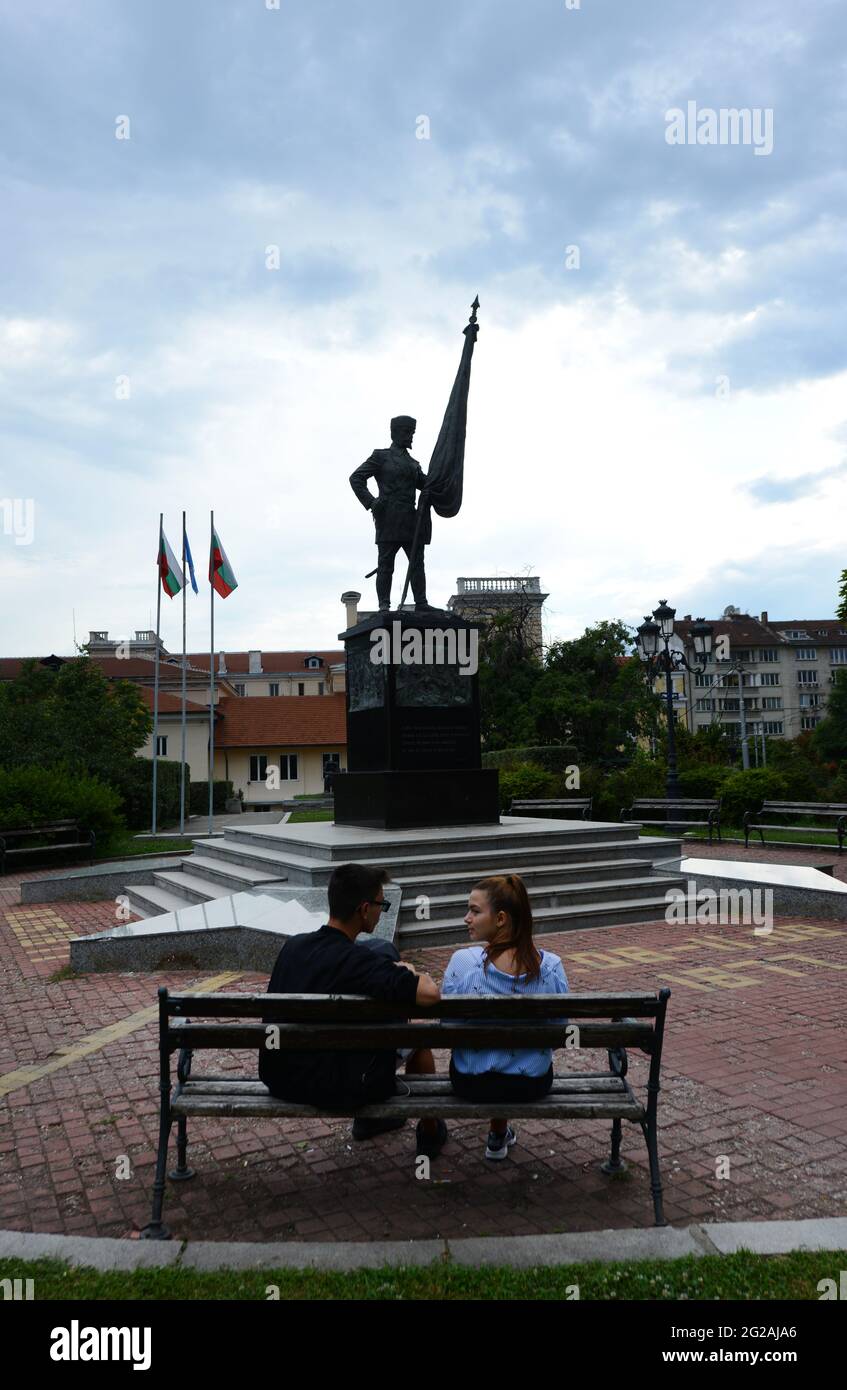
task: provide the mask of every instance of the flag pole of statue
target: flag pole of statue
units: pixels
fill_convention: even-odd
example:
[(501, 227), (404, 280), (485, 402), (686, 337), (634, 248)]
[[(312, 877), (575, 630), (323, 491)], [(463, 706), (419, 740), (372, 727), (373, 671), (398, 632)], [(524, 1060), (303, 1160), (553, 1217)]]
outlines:
[(412, 552), (400, 603), (401, 610), (405, 601), (409, 586), (413, 559), (418, 546), (421, 523), (430, 505), (439, 516), (447, 518), (455, 516), (461, 508), (463, 492), (463, 477), (468, 401), (472, 357), (479, 329), (477, 318), (479, 300), (477, 295), (472, 306), (472, 313), (468, 324), (464, 329), (465, 341), (458, 370), (428, 470), (426, 488), (419, 499)]

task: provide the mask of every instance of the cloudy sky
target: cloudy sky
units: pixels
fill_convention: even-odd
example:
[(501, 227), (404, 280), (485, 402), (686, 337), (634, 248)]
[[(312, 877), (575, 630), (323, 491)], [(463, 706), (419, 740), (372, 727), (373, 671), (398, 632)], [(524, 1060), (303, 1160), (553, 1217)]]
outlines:
[[(240, 586), (216, 611), (217, 645), (227, 649), (331, 646), (342, 624), (341, 590), (356, 587), (372, 603), (373, 528), (346, 482), (352, 469), (388, 439), (389, 416), (409, 412), (420, 421), (413, 451), (426, 469), (455, 372), (471, 299), (482, 304), (470, 400), (464, 507), (455, 520), (436, 520), (427, 559), (430, 599), (445, 604), (459, 575), (538, 574), (547, 592), (546, 637), (567, 639), (602, 617), (636, 622), (663, 597), (683, 612), (716, 617), (728, 603), (781, 618), (831, 617), (847, 549), (847, 344), (844, 331), (846, 18), (841, 0), (699, 0), (278, 0), (7, 0), (0, 0), (0, 278), (0, 447), (2, 655), (66, 652), (93, 627), (121, 636), (155, 618), (158, 511), (176, 548), (183, 506), (200, 575), (205, 573), (211, 507)], [(737, 143), (709, 144), (709, 110), (748, 112)], [(189, 607), (189, 647), (208, 644), (208, 585)], [(163, 598), (163, 638), (178, 650), (181, 606)], [(686, 116), (686, 143), (669, 143), (674, 123)]]

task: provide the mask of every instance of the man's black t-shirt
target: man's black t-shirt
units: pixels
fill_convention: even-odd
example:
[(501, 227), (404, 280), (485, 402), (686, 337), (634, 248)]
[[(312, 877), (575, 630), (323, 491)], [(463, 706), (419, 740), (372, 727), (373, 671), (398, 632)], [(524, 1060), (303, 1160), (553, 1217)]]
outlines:
[[(350, 940), (343, 932), (326, 924), (317, 931), (292, 938), (279, 953), (268, 987), (268, 993), (358, 994), (409, 1007), (415, 1001), (418, 977), (386, 957)], [(358, 1105), (387, 1098), (395, 1092), (396, 1052), (311, 1052), (260, 1049), (259, 1057), (259, 1077), (273, 1094), (279, 1098), (325, 1107)]]

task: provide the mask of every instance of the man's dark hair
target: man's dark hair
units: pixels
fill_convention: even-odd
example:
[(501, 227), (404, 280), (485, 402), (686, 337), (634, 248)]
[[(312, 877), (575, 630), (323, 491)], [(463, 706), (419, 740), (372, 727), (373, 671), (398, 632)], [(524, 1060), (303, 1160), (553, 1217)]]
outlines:
[(378, 889), (389, 880), (389, 874), (385, 869), (356, 863), (349, 863), (340, 866), (333, 871), (328, 884), (329, 913), (332, 918), (344, 922), (348, 921), (362, 902), (375, 900)]

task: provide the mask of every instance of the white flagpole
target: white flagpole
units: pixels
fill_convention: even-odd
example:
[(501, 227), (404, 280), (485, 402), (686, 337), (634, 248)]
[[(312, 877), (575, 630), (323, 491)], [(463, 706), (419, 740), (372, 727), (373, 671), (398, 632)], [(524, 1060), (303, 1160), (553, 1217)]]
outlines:
[(215, 707), (214, 662), (215, 658), (214, 635), (214, 586), (211, 582), (213, 546), (214, 542), (214, 513), (212, 510), (210, 525), (210, 586), (211, 602), (210, 649), (210, 721), (209, 744), (209, 836), (213, 834), (213, 797), (214, 775), (214, 729)]
[(182, 517), (182, 561), (183, 583), (182, 622), (182, 676), (181, 699), (181, 764), (180, 787), (180, 835), (184, 834), (185, 824), (185, 770), (186, 748), (186, 606), (187, 584), (186, 555), (186, 514), (183, 510)]
[(157, 830), (157, 793), (158, 731), (159, 666), (159, 653), (161, 598), (162, 589), (161, 576), (161, 558), (163, 543), (163, 513), (160, 513), (159, 548), (157, 559), (157, 612), (154, 680), (154, 717), (153, 740), (153, 777), (152, 800), (152, 834), (155, 835)]

